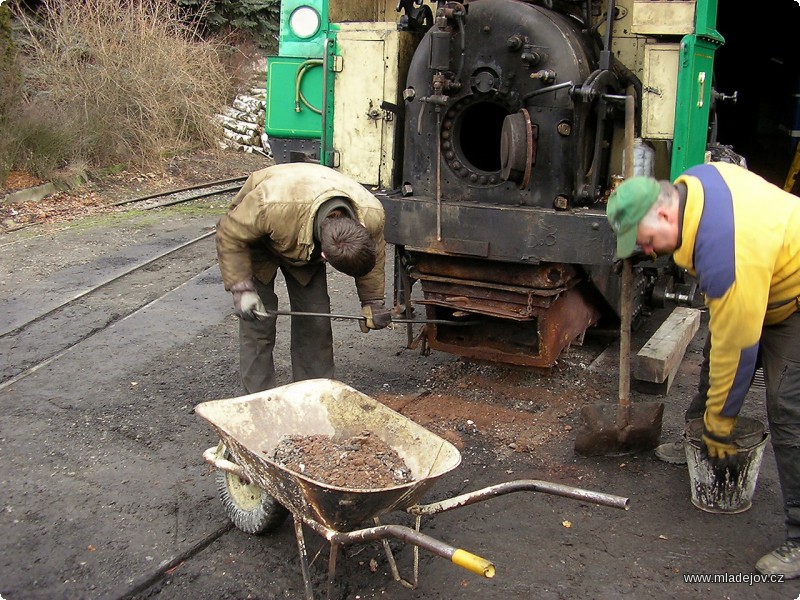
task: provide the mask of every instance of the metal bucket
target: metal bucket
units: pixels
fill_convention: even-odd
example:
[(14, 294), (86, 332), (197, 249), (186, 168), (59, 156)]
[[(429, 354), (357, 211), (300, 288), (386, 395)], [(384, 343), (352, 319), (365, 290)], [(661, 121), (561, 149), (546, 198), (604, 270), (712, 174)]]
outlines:
[(698, 418), (687, 423), (684, 434), (684, 443), (690, 479), (691, 499), (694, 506), (705, 512), (733, 514), (744, 512), (751, 507), (765, 446), (769, 438), (769, 434), (765, 429), (764, 424), (756, 420), (740, 416), (734, 429), (732, 437), (738, 449), (740, 468), (737, 474), (727, 468), (715, 469), (703, 455), (701, 439), (703, 428), (703, 418)]

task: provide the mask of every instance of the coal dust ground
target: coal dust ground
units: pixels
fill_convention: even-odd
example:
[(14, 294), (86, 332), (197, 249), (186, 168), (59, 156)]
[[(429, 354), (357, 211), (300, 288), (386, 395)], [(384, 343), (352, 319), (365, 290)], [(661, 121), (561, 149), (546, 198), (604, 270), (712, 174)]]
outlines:
[[(781, 495), (771, 448), (766, 449), (752, 509), (737, 515), (708, 514), (691, 505), (688, 469), (659, 462), (651, 452), (600, 458), (579, 457), (572, 451), (582, 405), (618, 401), (618, 362), (609, 336), (588, 335), (584, 346), (571, 349), (548, 374), (493, 364), (466, 362), (452, 355), (408, 349), (406, 326), (363, 334), (354, 321), (333, 321), (337, 379), (382, 402), (457, 445), (462, 463), (442, 478), (422, 499), (426, 504), (504, 482), (532, 478), (630, 498), (628, 511), (542, 493), (521, 491), (422, 519), (423, 533), (495, 562), (496, 578), (484, 579), (422, 549), (419, 554), (419, 585), (411, 590), (394, 580), (380, 541), (343, 547), (338, 556), (331, 597), (353, 599), (443, 600), (675, 598), (794, 599), (800, 595), (800, 582), (764, 583), (752, 580), (755, 561), (784, 540)], [(199, 402), (239, 396), (237, 323), (229, 294), (223, 290), (211, 241), (195, 275), (159, 299), (122, 318), (106, 315), (110, 327), (87, 329), (85, 339), (0, 390), (0, 480), (3, 492), (0, 519), (0, 594), (4, 600), (101, 599), (299, 599), (305, 594), (295, 533), (290, 520), (271, 534), (253, 537), (231, 527), (216, 493), (214, 472), (203, 462), (202, 453), (219, 441), (211, 427), (193, 412)], [(35, 225), (0, 236), (0, 301), (6, 325), (24, 321), (75, 295), (78, 289), (142, 258), (145, 244), (160, 239), (190, 239), (214, 226), (229, 198), (198, 201), (195, 207), (172, 207), (148, 213)], [(683, 428), (683, 412), (697, 383), (705, 326), (691, 344), (668, 395), (658, 397), (633, 391), (633, 400), (665, 402), (664, 441), (677, 440)], [(306, 539), (315, 598), (326, 598), (328, 544), (308, 529)], [(329, 279), (333, 313), (359, 313), (353, 280), (331, 271)], [(280, 318), (275, 363), (282, 383), (289, 383), (289, 322)], [(114, 292), (120, 305), (166, 277), (167, 266), (137, 278), (136, 288)], [(401, 577), (413, 579), (413, 546), (391, 540)], [(752, 388), (743, 414), (764, 420), (764, 389)], [(655, 318), (634, 333), (633, 351), (639, 350), (658, 324)], [(19, 348), (0, 345), (0, 359), (13, 371)], [(58, 324), (39, 334), (42, 346), (59, 341)], [(382, 522), (415, 525), (406, 513), (391, 513)], [(387, 297), (391, 298), (391, 260), (387, 264)], [(287, 308), (284, 287), (277, 282), (283, 308)]]

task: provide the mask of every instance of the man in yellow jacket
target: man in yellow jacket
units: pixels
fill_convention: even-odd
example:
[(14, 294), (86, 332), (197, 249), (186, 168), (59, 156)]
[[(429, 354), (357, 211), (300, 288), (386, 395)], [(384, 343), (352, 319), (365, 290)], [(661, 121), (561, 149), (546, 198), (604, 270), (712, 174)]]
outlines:
[[(273, 351), (275, 341), (278, 300), (273, 283), (279, 268), (284, 275), (292, 311), (330, 313), (330, 300), (327, 289), (326, 264), (354, 278), (363, 316), (362, 330), (382, 329), (392, 321), (384, 302), (385, 272), (384, 210), (379, 201), (360, 184), (328, 167), (311, 163), (292, 163), (272, 166), (251, 174), (217, 225), (217, 255), (225, 289), (232, 293), (235, 312), (240, 318), (240, 362), (242, 382), (247, 394), (275, 387)], [(293, 380), (334, 377), (333, 343), (330, 319), (322, 317), (291, 316), (291, 353)]]
[(759, 560), (755, 569), (764, 574), (783, 574), (787, 579), (800, 577), (800, 342), (800, 200), (742, 167), (726, 163), (714, 163), (691, 167), (672, 183), (638, 176), (624, 181), (610, 197), (606, 214), (617, 236), (617, 256), (623, 258), (631, 256), (638, 245), (645, 254), (672, 255), (676, 264), (695, 276), (709, 311), (709, 384), (705, 401), (703, 442), (712, 463), (725, 468), (736, 468), (737, 448), (732, 433), (759, 359), (764, 371), (767, 393), (767, 413), (783, 496), (786, 528), (785, 542)]

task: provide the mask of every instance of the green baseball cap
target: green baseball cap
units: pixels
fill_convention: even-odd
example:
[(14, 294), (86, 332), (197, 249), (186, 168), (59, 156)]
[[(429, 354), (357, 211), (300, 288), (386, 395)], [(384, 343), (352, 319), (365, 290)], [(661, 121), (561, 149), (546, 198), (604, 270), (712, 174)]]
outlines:
[(648, 177), (631, 177), (621, 183), (609, 197), (606, 211), (608, 219), (617, 237), (617, 258), (626, 258), (632, 255), (636, 247), (638, 224), (654, 204), (659, 195), (660, 185), (656, 179)]

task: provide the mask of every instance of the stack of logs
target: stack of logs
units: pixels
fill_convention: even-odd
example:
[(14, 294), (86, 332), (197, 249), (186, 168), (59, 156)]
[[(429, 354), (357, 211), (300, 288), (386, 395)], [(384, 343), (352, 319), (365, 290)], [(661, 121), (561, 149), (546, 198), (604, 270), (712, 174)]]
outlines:
[(272, 157), (272, 152), (269, 144), (268, 137), (264, 130), (266, 89), (254, 87), (247, 93), (237, 95), (231, 106), (226, 108), (223, 114), (219, 114), (214, 117), (223, 127), (223, 140), (219, 143), (224, 149), (231, 148), (250, 153), (258, 153), (268, 157)]

